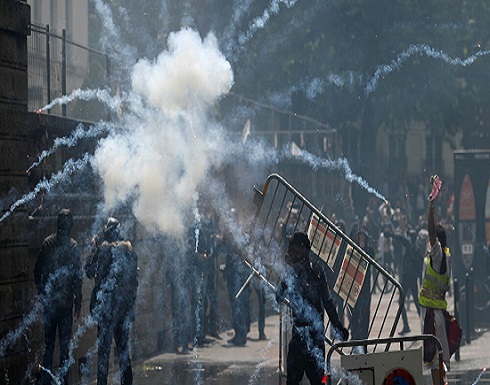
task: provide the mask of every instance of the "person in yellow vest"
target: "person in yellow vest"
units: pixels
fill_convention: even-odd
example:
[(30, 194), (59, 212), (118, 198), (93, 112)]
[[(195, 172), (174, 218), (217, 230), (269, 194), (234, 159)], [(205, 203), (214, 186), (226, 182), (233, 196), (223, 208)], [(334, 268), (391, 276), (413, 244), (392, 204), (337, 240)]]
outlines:
[[(445, 295), (449, 288), (451, 272), (451, 263), (449, 250), (447, 247), (446, 233), (443, 227), (437, 223), (434, 207), (434, 202), (440, 188), (441, 183), (437, 176), (431, 177), (432, 192), (429, 196), (428, 211), (428, 233), (429, 237), (428, 250), (424, 260), (423, 275), (423, 279), (419, 294), (419, 301), (421, 308), (420, 312), (422, 331), (425, 334), (434, 334), (439, 340), (442, 346), (445, 371), (449, 370), (450, 362), (450, 354), (447, 334), (448, 330), (446, 323), (445, 311), (447, 307), (447, 303)], [(425, 341), (424, 344), (423, 354), (424, 364), (430, 368), (434, 385), (440, 384), (441, 380), (438, 367), (437, 350), (434, 341)]]

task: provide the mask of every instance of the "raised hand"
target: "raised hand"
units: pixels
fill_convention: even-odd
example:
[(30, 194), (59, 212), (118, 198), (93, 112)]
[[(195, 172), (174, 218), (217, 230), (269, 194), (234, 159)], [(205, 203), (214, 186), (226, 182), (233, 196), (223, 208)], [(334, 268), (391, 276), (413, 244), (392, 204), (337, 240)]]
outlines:
[(442, 186), (442, 182), (438, 176), (436, 175), (434, 175), (430, 177), (431, 188), (431, 192), (429, 196), (429, 201), (431, 202), (435, 200), (440, 191)]

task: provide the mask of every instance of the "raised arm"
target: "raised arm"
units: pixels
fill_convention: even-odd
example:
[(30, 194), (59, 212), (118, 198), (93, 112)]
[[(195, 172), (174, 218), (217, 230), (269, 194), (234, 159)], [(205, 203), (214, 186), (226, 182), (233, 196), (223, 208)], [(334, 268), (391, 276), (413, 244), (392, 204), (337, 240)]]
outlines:
[(432, 202), (429, 202), (428, 212), (427, 216), (428, 220), (428, 230), (430, 245), (432, 247), (434, 246), (437, 240), (436, 233), (436, 226), (437, 224), (435, 212), (433, 204), (433, 200)]
[(433, 247), (437, 241), (436, 230), (437, 222), (434, 207), (434, 202), (440, 190), (442, 183), (437, 175), (435, 175), (430, 177), (431, 188), (431, 192), (428, 199), (429, 200), (428, 205), (428, 212), (427, 216), (428, 222), (428, 229), (430, 246)]

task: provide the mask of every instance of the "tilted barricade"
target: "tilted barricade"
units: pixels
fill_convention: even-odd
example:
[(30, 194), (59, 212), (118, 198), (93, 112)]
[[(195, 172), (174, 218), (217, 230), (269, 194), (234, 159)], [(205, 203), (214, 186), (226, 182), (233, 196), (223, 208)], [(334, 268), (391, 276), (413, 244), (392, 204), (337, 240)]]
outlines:
[[(310, 261), (323, 269), (327, 278), (332, 296), (337, 305), (339, 315), (350, 332), (351, 338), (355, 340), (366, 340), (390, 338), (394, 335), (404, 304), (403, 290), (400, 284), (371, 256), (358, 246), (355, 242), (339, 229), (317, 208), (311, 203), (297, 190), (278, 174), (270, 174), (262, 188), (255, 187), (254, 202), (257, 208), (252, 227), (247, 232), (250, 237), (249, 257), (246, 262), (252, 270), (249, 280), (256, 275), (270, 290), (275, 290), (284, 267), (284, 257), (288, 243), (287, 237), (297, 231), (302, 231), (308, 234), (311, 244)], [(286, 303), (281, 310), (280, 351), (280, 368), (281, 377), (287, 373), (284, 364), (291, 331), (291, 315)], [(330, 321), (326, 319), (325, 330), (325, 342), (331, 346), (336, 346), (336, 335), (330, 329)], [(348, 347), (335, 347), (336, 352), (341, 355), (355, 353), (355, 343)], [(360, 346), (364, 353), (374, 353), (380, 346), (371, 343)], [(384, 344), (385, 351), (390, 348)]]

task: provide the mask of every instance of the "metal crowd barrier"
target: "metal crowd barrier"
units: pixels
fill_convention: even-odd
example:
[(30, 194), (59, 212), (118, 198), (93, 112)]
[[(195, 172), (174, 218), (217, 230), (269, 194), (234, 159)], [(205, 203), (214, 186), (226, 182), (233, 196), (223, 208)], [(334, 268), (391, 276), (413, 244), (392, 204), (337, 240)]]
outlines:
[[(437, 350), (437, 358), (440, 382), (438, 385), (443, 385), (444, 381), (443, 351), (440, 341), (435, 335), (428, 334), (399, 337), (381, 338), (369, 340), (358, 340), (338, 342), (331, 346), (326, 356), (326, 381), (327, 385), (331, 385), (332, 381), (331, 359), (333, 352), (352, 347), (387, 344), (386, 352), (396, 353), (392, 358), (387, 355), (373, 355), (373, 359), (369, 362), (366, 362), (366, 357), (359, 356), (358, 361), (352, 360), (353, 367), (350, 371), (351, 373), (362, 373), (363, 370), (368, 372), (368, 377), (380, 377), (380, 381), (373, 383), (397, 383), (408, 384), (412, 382), (406, 379), (403, 381), (382, 381), (389, 379), (390, 375), (399, 371), (399, 377), (403, 379), (405, 375), (411, 378), (418, 371), (420, 376), (422, 376), (422, 350), (405, 350), (405, 343), (425, 341), (431, 340), (435, 343)], [(396, 352), (402, 352), (419, 353), (414, 355), (415, 359), (410, 360), (410, 355), (401, 353), (398, 356), (399, 363), (395, 364), (385, 363), (391, 358), (395, 363), (397, 359)], [(398, 351), (389, 349), (398, 343)], [(404, 372), (404, 368), (410, 367), (410, 370)], [(381, 373), (374, 373), (379, 370)], [(366, 382), (371, 384), (371, 381)]]
[[(311, 261), (324, 269), (332, 295), (337, 305), (339, 315), (350, 332), (351, 338), (358, 340), (379, 339), (392, 337), (395, 333), (404, 303), (403, 289), (394, 277), (335, 225), (297, 190), (278, 174), (271, 174), (267, 179), (262, 189), (255, 187), (254, 202), (257, 208), (250, 232), (251, 244), (255, 249), (248, 253), (253, 259), (246, 262), (252, 269), (251, 277), (256, 275), (270, 288), (276, 288), (285, 265), (284, 258), (288, 242), (286, 237), (296, 231), (303, 231), (307, 233), (312, 246), (310, 256)], [(281, 375), (285, 374), (284, 365), (291, 328), (291, 317), (286, 305), (281, 312), (280, 365)], [(343, 352), (344, 345), (335, 345), (335, 334), (329, 332), (330, 321), (326, 319), (325, 330), (325, 342), (331, 346), (335, 346), (339, 354), (349, 354), (353, 352)], [(363, 347), (364, 353), (375, 352), (379, 344), (373, 343)]]

